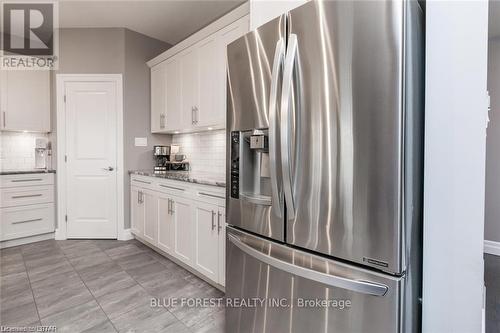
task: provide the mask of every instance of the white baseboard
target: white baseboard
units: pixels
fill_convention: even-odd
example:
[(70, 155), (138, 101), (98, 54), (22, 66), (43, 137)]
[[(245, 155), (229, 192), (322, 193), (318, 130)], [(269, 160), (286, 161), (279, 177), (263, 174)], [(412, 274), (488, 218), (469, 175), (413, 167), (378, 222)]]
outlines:
[(485, 240), (484, 243), (484, 253), (492, 254), (493, 255), (500, 256), (500, 242)]
[(62, 233), (60, 228), (57, 228), (55, 231), (55, 240), (66, 240), (66, 235)]
[(7, 248), (26, 244), (41, 241), (50, 239), (54, 239), (54, 232), (50, 232), (50, 233), (32, 236), (16, 239), (4, 241), (0, 242), (0, 248)]
[(132, 233), (130, 228), (128, 229), (124, 229), (118, 237), (118, 240), (129, 240), (134, 239), (134, 237)]

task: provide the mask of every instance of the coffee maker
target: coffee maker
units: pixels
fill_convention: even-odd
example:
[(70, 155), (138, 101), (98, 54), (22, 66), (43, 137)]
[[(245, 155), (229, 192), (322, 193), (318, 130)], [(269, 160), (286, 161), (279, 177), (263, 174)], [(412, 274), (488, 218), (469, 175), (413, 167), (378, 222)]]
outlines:
[(170, 157), (170, 146), (159, 146), (159, 145), (153, 147), (153, 153), (156, 163), (154, 167), (153, 172), (156, 174), (165, 174), (168, 170), (168, 164)]

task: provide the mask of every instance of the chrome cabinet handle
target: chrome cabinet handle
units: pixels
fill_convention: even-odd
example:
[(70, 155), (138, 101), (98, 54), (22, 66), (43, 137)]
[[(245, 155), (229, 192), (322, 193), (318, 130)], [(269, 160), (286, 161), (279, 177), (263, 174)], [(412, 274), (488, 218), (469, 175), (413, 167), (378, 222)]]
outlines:
[(212, 226), (211, 230), (213, 231), (215, 228), (215, 214), (216, 214), (212, 209), (211, 214), (212, 212), (212, 218), (211, 223), (212, 221)]
[(304, 267), (299, 266), (289, 262), (276, 258), (271, 255), (263, 253), (245, 243), (240, 238), (230, 234), (228, 234), (228, 240), (242, 251), (258, 260), (283, 271), (303, 278), (327, 285), (328, 286), (340, 288), (360, 293), (377, 296), (384, 296), (388, 290), (387, 286), (382, 284), (360, 280), (351, 279), (335, 275), (328, 274)]
[(12, 224), (18, 224), (32, 222), (41, 221), (44, 219), (40, 218), (35, 218), (37, 219), (32, 219), (20, 221), (12, 222)]
[(277, 152), (277, 139), (276, 135), (277, 115), (278, 81), (280, 67), (282, 66), (285, 52), (285, 46), (282, 38), (280, 38), (276, 45), (273, 64), (271, 83), (269, 103), (269, 152), (270, 174), (272, 198), (272, 211), (278, 218), (282, 218), (281, 192), (278, 186), (278, 177), (276, 168)]
[(165, 128), (165, 114), (163, 113), (161, 114), (160, 115), (160, 127), (161, 129)]
[(185, 191), (185, 189), (172, 186), (161, 184), (159, 186), (166, 188), (177, 190), (181, 191)]
[(213, 194), (202, 192), (198, 192), (199, 195), (207, 196), (216, 198), (225, 199), (225, 197), (221, 196), (220, 196)]
[(218, 211), (217, 214), (217, 221), (218, 233), (219, 235), (222, 228), (221, 223), (220, 219), (221, 220), (222, 215), (220, 211)]
[(288, 219), (295, 219), (295, 209), (292, 191), (292, 180), (290, 158), (291, 160), (290, 153), (291, 146), (290, 139), (290, 124), (291, 120), (290, 111), (290, 103), (294, 65), (297, 52), (297, 35), (291, 34), (289, 38), (288, 48), (286, 53), (285, 60), (281, 100), (281, 121), (280, 125), (281, 143), (281, 151), (282, 169), (283, 185), (287, 207)]
[(2, 114), (3, 114), (3, 128), (6, 128), (6, 113), (4, 110)]
[(141, 180), (137, 179), (132, 179), (132, 181), (138, 182), (146, 184), (151, 184), (151, 182)]
[(167, 211), (168, 215), (171, 215), (171, 201), (172, 200), (168, 199), (167, 206)]
[(36, 197), (39, 197), (43, 195), (41, 194), (34, 194), (30, 195), (19, 195), (10, 197), (13, 199), (22, 198)]
[(37, 181), (41, 181), (44, 179), (38, 178), (31, 178), (29, 179), (14, 179), (10, 181), (13, 182), (24, 182)]
[(194, 122), (196, 124), (198, 124), (199, 120), (199, 110), (197, 106), (194, 106), (194, 117), (195, 115)]
[(110, 166), (106, 168), (103, 168), (103, 170), (108, 171), (113, 171), (114, 169), (114, 168)]
[(170, 208), (171, 215), (174, 215), (175, 213), (174, 207), (175, 201), (173, 200), (171, 200), (171, 210)]
[(191, 109), (192, 121), (192, 125), (196, 124), (195, 123), (194, 107), (192, 105)]

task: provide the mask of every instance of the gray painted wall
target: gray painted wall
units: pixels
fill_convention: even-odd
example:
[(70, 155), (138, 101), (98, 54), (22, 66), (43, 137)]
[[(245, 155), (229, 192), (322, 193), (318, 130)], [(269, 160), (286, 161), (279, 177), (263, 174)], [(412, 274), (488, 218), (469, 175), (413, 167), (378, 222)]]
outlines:
[(488, 87), (490, 98), (491, 109), (489, 115), (490, 121), (488, 125), (487, 134), (486, 177), (485, 217), (485, 239), (493, 241), (500, 242), (500, 37), (489, 39), (488, 72)]
[[(125, 228), (130, 228), (130, 204), (128, 170), (135, 169), (147, 169), (152, 168), (154, 162), (152, 158), (152, 147), (156, 144), (169, 144), (171, 139), (170, 135), (152, 135), (150, 128), (150, 71), (145, 62), (169, 48), (169, 44), (124, 28), (66, 28), (60, 30), (60, 41), (59, 70), (53, 73), (52, 80), (52, 127), (51, 140), (53, 144), (54, 158), (54, 169), (56, 158), (55, 154), (57, 143), (56, 137), (55, 74), (123, 74), (123, 81), (124, 161), (124, 168), (126, 172), (124, 179), (125, 199), (124, 211), (125, 220)], [(134, 137), (148, 137), (148, 147), (134, 147)]]
[[(127, 29), (125, 31), (125, 48), (124, 95), (124, 164), (125, 170), (144, 169), (151, 169), (154, 163), (152, 152), (153, 145), (169, 144), (171, 140), (171, 135), (156, 135), (151, 133), (150, 110), (150, 69), (145, 63), (170, 47), (170, 45)], [(130, 228), (130, 217), (129, 210), (130, 204), (129, 185), (129, 177), (128, 173), (124, 176), (125, 200), (125, 228)], [(147, 137), (148, 141), (148, 147), (134, 147), (134, 141), (135, 137)]]

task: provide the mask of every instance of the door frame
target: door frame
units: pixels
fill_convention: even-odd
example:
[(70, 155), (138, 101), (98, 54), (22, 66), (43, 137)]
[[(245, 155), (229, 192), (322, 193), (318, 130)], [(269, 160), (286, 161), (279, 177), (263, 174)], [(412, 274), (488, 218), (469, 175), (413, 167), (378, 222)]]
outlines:
[(116, 102), (117, 109), (116, 130), (117, 154), (116, 159), (117, 163), (116, 167), (117, 175), (117, 240), (124, 240), (132, 239), (130, 229), (125, 230), (124, 221), (124, 167), (123, 144), (123, 85), (122, 74), (56, 74), (56, 134), (57, 170), (56, 174), (57, 180), (57, 227), (55, 231), (55, 240), (63, 240), (67, 239), (67, 223), (66, 219), (67, 211), (67, 173), (65, 160), (66, 150), (66, 114), (64, 96), (66, 83), (73, 82), (112, 82), (116, 84), (117, 91)]

